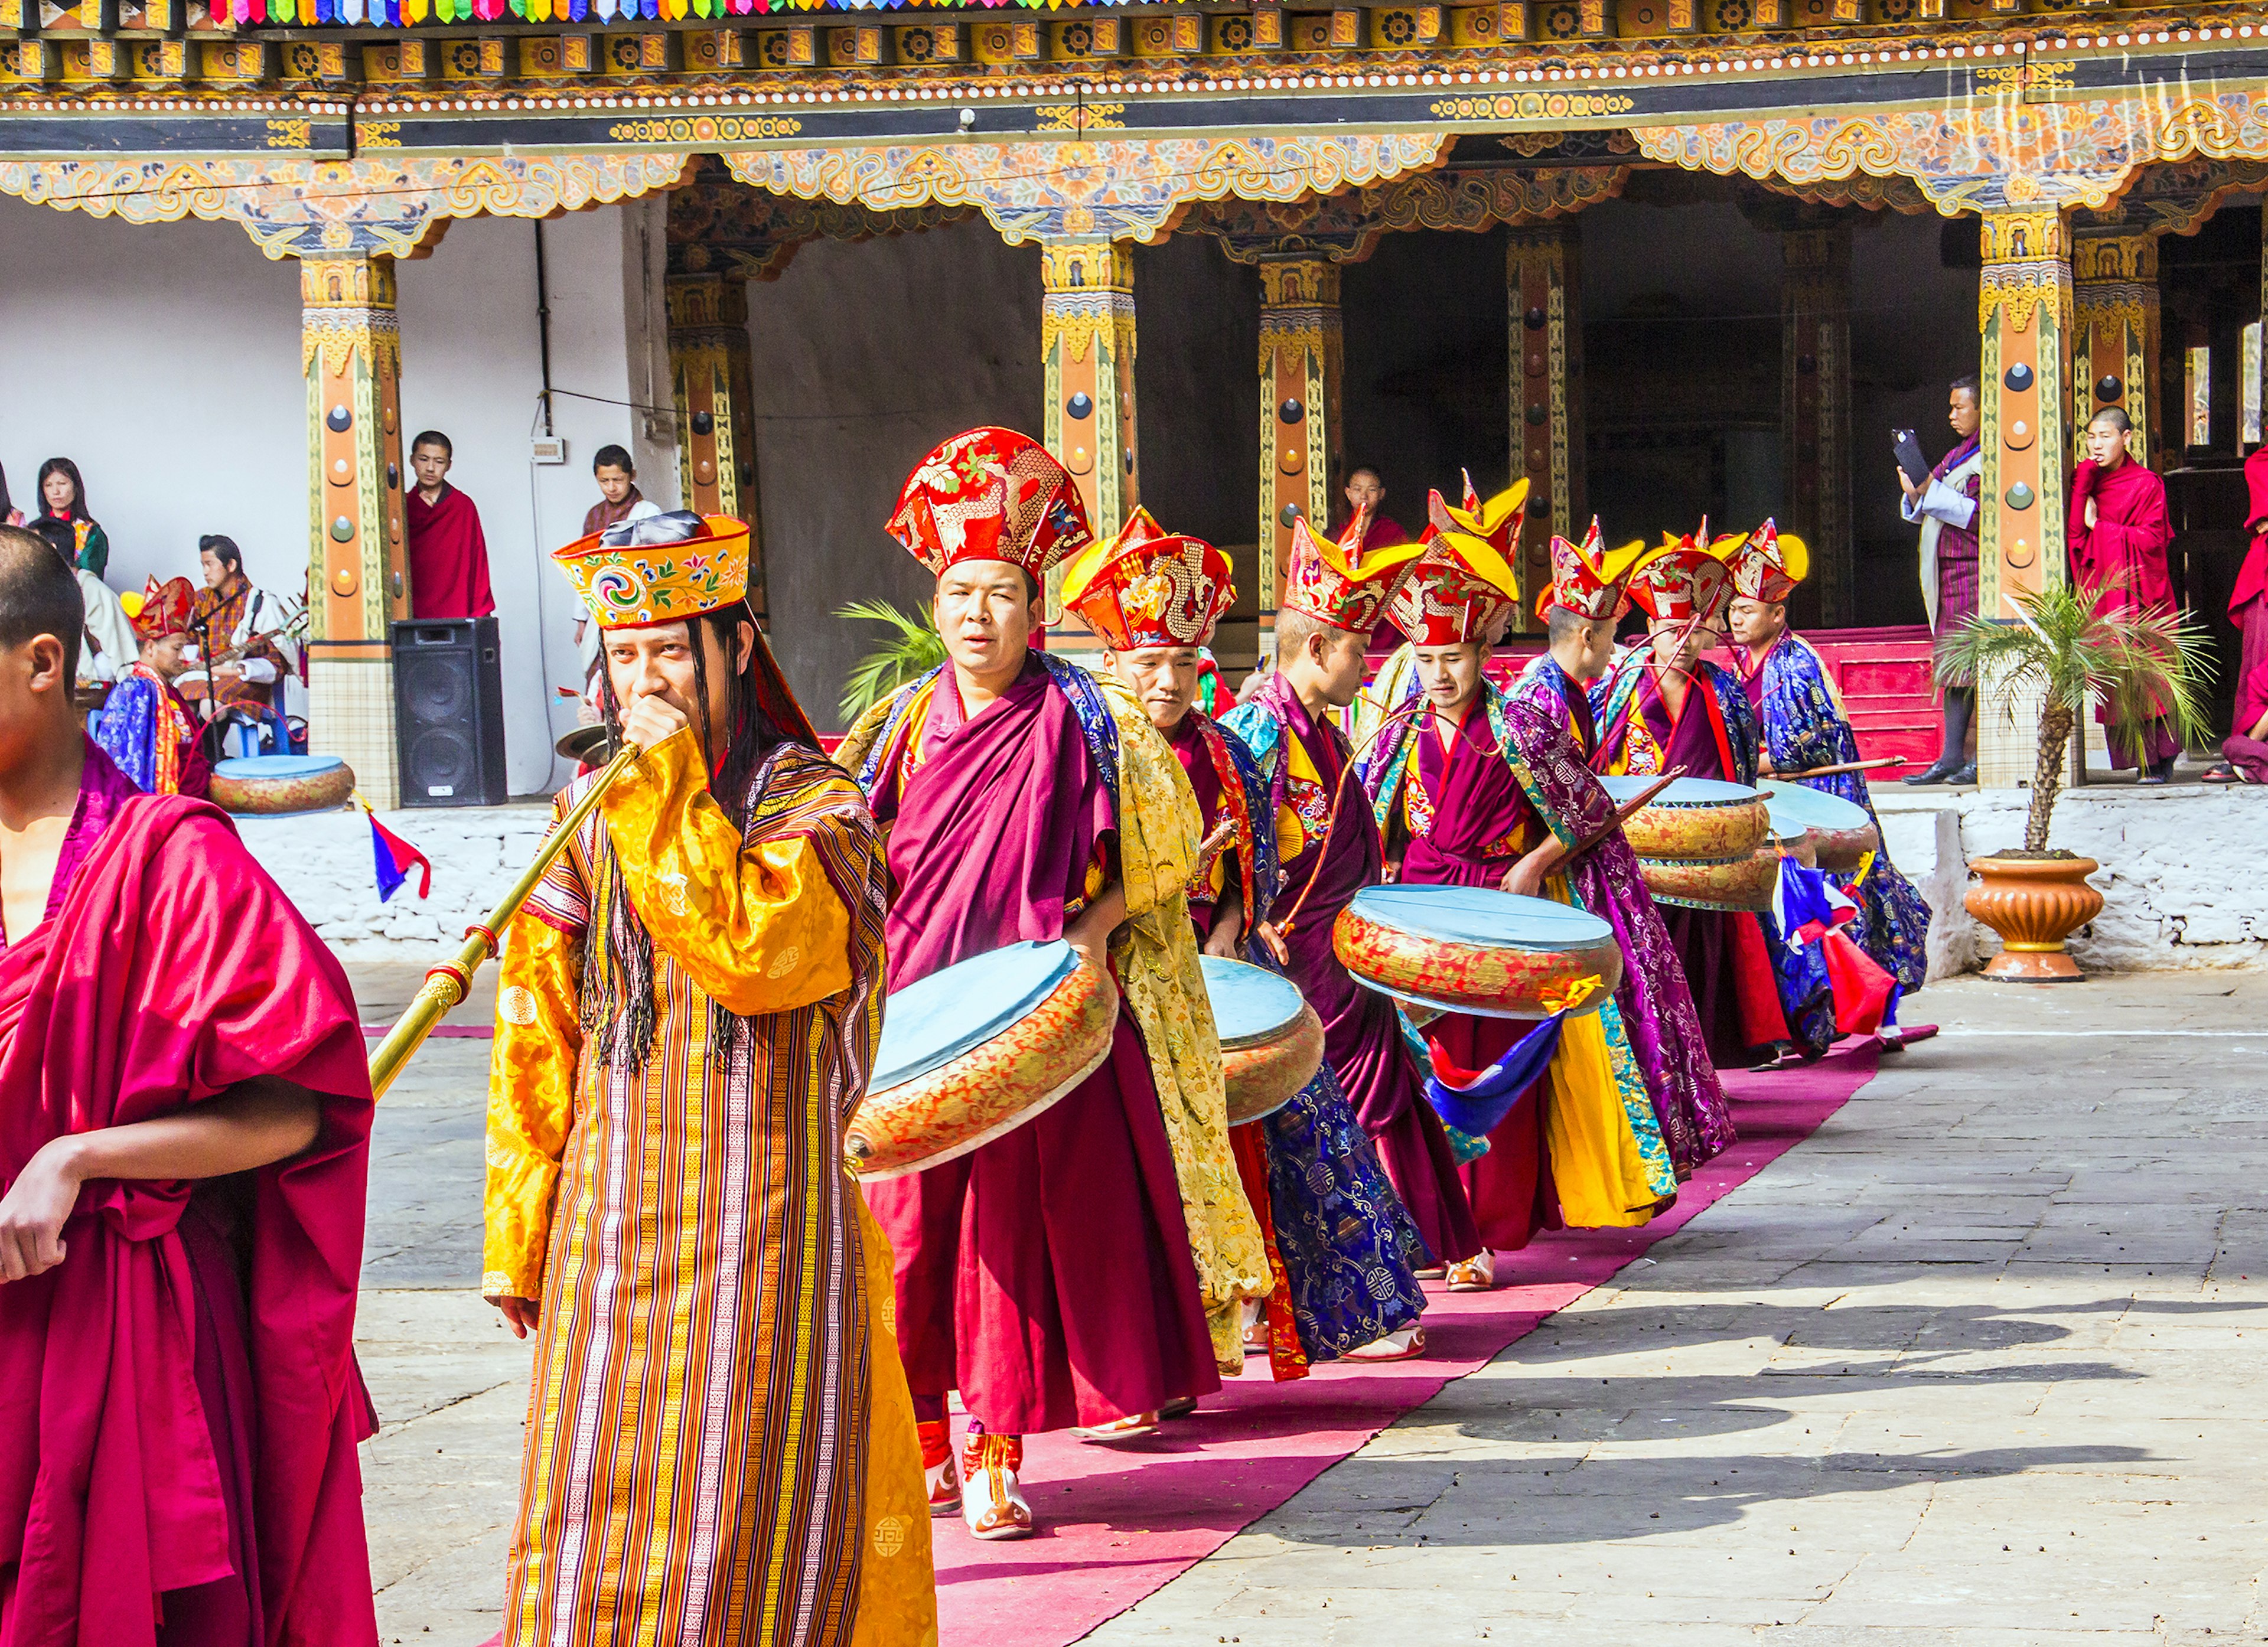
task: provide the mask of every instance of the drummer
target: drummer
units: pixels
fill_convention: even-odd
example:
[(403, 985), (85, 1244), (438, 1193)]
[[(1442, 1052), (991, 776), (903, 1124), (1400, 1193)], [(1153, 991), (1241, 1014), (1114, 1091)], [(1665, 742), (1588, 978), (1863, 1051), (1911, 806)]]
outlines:
[[(1106, 640), (1110, 686), (1133, 695), (1182, 764), (1197, 798), (1207, 848), (1187, 889), (1195, 933), (1205, 953), (1281, 970), (1283, 945), (1266, 920), (1278, 879), (1273, 833), (1255, 832), (1254, 819), (1267, 816), (1260, 770), (1244, 745), (1195, 705), (1205, 658), (1202, 645), (1235, 597), (1227, 555), (1197, 538), (1167, 535), (1139, 507), (1115, 541), (1083, 552), (1067, 570), (1063, 598)], [(1308, 1369), (1413, 1327), (1425, 1303), (1410, 1256), (1419, 1247), (1416, 1229), (1328, 1066), (1282, 1109), (1230, 1130), (1236, 1165), (1256, 1218), (1270, 1234), (1270, 1293), (1246, 1307), (1245, 1349), (1264, 1354), (1277, 1379), (1304, 1377)]]
[[(1388, 616), (1411, 639), (1418, 677), (1361, 771), (1399, 880), (1410, 884), (1493, 888), (1574, 904), (1608, 919), (1629, 960), (1616, 998), (1598, 1011), (1565, 1018), (1550, 1065), (1488, 1137), (1488, 1151), (1462, 1168), (1485, 1249), (1448, 1273), (1452, 1290), (1484, 1290), (1494, 1283), (1494, 1252), (1521, 1249), (1540, 1228), (1637, 1226), (1675, 1195), (1680, 1172), (1697, 1164), (1691, 1112), (1723, 1104), (1683, 983), (1631, 850), (1616, 832), (1559, 871), (1547, 861), (1610, 828), (1614, 809), (1563, 729), (1535, 704), (1508, 697), (1486, 678), (1490, 633), (1519, 601), (1507, 531), (1498, 541), (1458, 528), (1439, 534), (1389, 607)], [(1497, 1064), (1532, 1025), (1451, 1012), (1425, 1026), (1438, 1070), (1476, 1075)], [(1452, 510), (1452, 528), (1484, 522)], [(1679, 1138), (1683, 1159), (1664, 1139)]]
[[(1367, 643), (1410, 564), (1425, 551), (1421, 543), (1361, 552), (1363, 518), (1359, 515), (1336, 544), (1315, 539), (1302, 521), (1294, 524), (1287, 587), (1277, 622), (1277, 664), (1251, 700), (1225, 719), (1224, 725), (1253, 752), (1263, 779), (1284, 879), (1272, 916), (1290, 953), (1287, 972), (1325, 1024), (1327, 1060), (1417, 1224), (1431, 1266), (1463, 1262), (1482, 1246), (1447, 1129), (1423, 1097), (1420, 1072), (1403, 1040), (1396, 1009), (1387, 996), (1359, 987), (1333, 951), (1332, 923), (1359, 891), (1381, 879), (1384, 854), (1373, 818), (1351, 783), (1352, 746), (1327, 713), (1352, 702), (1359, 689)], [(1423, 1329), (1412, 1326), (1365, 1353), (1374, 1360), (1422, 1352)]]
[[(1770, 519), (1727, 553), (1734, 593), (1728, 611), (1733, 661), (1761, 727), (1760, 773), (1794, 779), (1810, 768), (1857, 763), (1861, 758), (1856, 737), (1820, 655), (1788, 626), (1786, 600), (1808, 571), (1808, 555), (1800, 540), (1779, 535)], [(1876, 1034), (1884, 1048), (1897, 1048), (1904, 1038), (1894, 1021), (1899, 1000), (1924, 986), (1929, 912), (1926, 901), (1893, 864), (1886, 846), (1878, 845), (1871, 861), (1857, 878), (1840, 882), (1859, 908), (1848, 935), (1897, 985)], [(1866, 776), (1852, 770), (1800, 779), (1805, 785), (1855, 803), (1874, 817)]]
[[(979, 428), (950, 439), (916, 466), (887, 529), (937, 577), (934, 614), (949, 661), (863, 716), (838, 752), (889, 830), (887, 863), (895, 893), (887, 933), (892, 989), (1013, 942), (1064, 940), (1123, 989), (1113, 1050), (1101, 1067), (1040, 1116), (954, 1161), (866, 1187), (895, 1249), (901, 1345), (916, 1401), (933, 1515), (959, 1510), (979, 1539), (1029, 1537), (1035, 1518), (1020, 1484), (1024, 1435), (1071, 1427), (1084, 1439), (1112, 1443), (1154, 1435), (1161, 1407), (1218, 1389), (1222, 1371), (1241, 1371), (1241, 1306), (1270, 1290), (1265, 1247), (1229, 1156), (1222, 1065), (1183, 890), (1197, 864), (1199, 822), (1188, 780), (1139, 705), (1058, 658), (1030, 650), (1047, 569), (1092, 541), (1076, 482), (1037, 442), (1012, 431)], [(971, 1419), (956, 1461), (946, 1431), (946, 1398), (957, 1388)]]
[[(1705, 521), (1699, 534), (1665, 542), (1639, 560), (1631, 575), (1631, 597), (1649, 619), (1648, 643), (1624, 652), (1594, 693), (1601, 729), (1598, 768), (1610, 775), (1655, 775), (1680, 768), (1684, 776), (1753, 784), (1756, 773), (1758, 732), (1749, 701), (1734, 677), (1699, 654), (1716, 639), (1731, 592), (1728, 567), (1707, 548)], [(1775, 1061), (1793, 1039), (1765, 928), (1751, 912), (1670, 908), (1663, 913), (1700, 1017), (1711, 1056), (1719, 1068)], [(1832, 1007), (1822, 973), (1815, 989), (1807, 987), (1799, 1004), (1807, 1043), (1832, 1032)]]
[(1598, 727), (1590, 700), (1591, 686), (1605, 676), (1615, 658), (1615, 629), (1631, 605), (1628, 591), (1630, 574), (1647, 546), (1639, 539), (1610, 552), (1604, 550), (1599, 523), (1595, 516), (1581, 545), (1555, 535), (1549, 543), (1552, 581), (1537, 599), (1537, 614), (1547, 627), (1549, 651), (1530, 661), (1515, 683), (1512, 694), (1549, 715), (1569, 732), (1587, 762), (1595, 762), (1599, 747)]

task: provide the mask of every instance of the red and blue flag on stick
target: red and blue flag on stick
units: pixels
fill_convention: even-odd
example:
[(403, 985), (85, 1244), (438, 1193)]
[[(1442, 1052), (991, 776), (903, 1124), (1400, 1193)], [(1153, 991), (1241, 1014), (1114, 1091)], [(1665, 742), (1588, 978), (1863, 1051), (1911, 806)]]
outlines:
[(406, 882), (413, 868), (419, 875), (418, 897), (430, 897), (431, 865), (425, 856), (408, 842), (385, 827), (367, 803), (357, 794), (353, 798), (366, 815), (372, 831), (376, 882), (381, 903), (388, 901)]

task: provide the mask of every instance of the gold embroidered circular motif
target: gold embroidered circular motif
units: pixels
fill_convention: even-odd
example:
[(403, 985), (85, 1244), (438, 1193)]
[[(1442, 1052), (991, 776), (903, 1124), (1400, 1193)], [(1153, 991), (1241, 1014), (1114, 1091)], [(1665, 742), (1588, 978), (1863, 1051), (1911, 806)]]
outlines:
[(800, 947), (792, 945), (782, 952), (767, 970), (768, 978), (776, 980), (784, 977), (799, 965), (800, 960)]
[(498, 999), (498, 1015), (505, 1021), (517, 1026), (526, 1026), (534, 1023), (537, 1014), (537, 1003), (532, 992), (524, 987), (512, 986), (502, 991)]
[(894, 1514), (880, 1517), (874, 1525), (873, 1543), (878, 1555), (886, 1557), (895, 1556), (906, 1548), (907, 1540), (907, 1522), (905, 1518)]

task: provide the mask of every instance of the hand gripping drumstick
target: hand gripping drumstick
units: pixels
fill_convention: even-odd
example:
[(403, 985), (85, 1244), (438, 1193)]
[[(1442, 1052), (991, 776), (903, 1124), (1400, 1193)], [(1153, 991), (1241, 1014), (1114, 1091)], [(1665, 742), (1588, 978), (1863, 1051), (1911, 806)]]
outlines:
[(369, 1055), (369, 1069), (374, 1098), (384, 1094), (439, 1019), (468, 996), (471, 977), (485, 961), (501, 952), (497, 933), (506, 926), (615, 782), (642, 753), (638, 746), (626, 743), (584, 795), (556, 825), (534, 859), (482, 923), (467, 928), (465, 943), (454, 959), (434, 965), (404, 1015)]
[(1539, 860), (1540, 876), (1549, 876), (1575, 861), (1621, 830), (1629, 819), (1653, 801), (1661, 791), (1684, 775), (1686, 768), (1681, 765), (1668, 771), (1630, 802), (1618, 808), (1610, 821), (1583, 841), (1570, 848), (1555, 836), (1550, 846), (1557, 851), (1547, 850)]

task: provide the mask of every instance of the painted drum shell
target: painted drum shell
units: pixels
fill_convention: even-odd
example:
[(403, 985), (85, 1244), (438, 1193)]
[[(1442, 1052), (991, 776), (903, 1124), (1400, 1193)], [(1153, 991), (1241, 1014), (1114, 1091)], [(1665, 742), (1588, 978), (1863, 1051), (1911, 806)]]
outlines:
[(1770, 909), (1779, 871), (1780, 853), (1769, 842), (1746, 857), (1708, 862), (1640, 859), (1641, 875), (1656, 903), (1704, 910), (1760, 912)]
[(260, 756), (223, 760), (213, 768), (208, 795), (212, 803), (234, 814), (265, 816), (337, 809), (347, 803), (356, 788), (356, 774), (343, 761), (327, 756)]
[(1234, 1046), (1223, 1045), (1222, 1060), (1227, 1091), (1227, 1119), (1232, 1127), (1259, 1120), (1282, 1107), (1313, 1080), (1322, 1065), (1325, 1048), (1324, 1027), (1312, 1006), (1303, 1003), (1300, 1014), (1272, 1038)]
[(1867, 855), (1881, 850), (1880, 829), (1870, 822), (1862, 828), (1842, 830), (1811, 829), (1807, 834), (1819, 869), (1843, 875), (1856, 874)]
[(1597, 977), (1602, 985), (1577, 1011), (1595, 1010), (1611, 997), (1624, 974), (1624, 958), (1610, 927), (1602, 921), (1602, 937), (1559, 947), (1524, 947), (1508, 944), (1462, 943), (1418, 935), (1366, 915), (1359, 899), (1341, 912), (1334, 926), (1333, 943), (1337, 958), (1359, 982), (1411, 1004), (1484, 1016), (1539, 1019), (1551, 1015), (1546, 998), (1561, 998), (1581, 979)]
[(1760, 785), (1769, 799), (1777, 831), (1785, 841), (1800, 834), (1806, 845), (1805, 859), (1813, 866), (1838, 874), (1856, 874), (1868, 853), (1880, 850), (1880, 831), (1864, 806), (1834, 793), (1782, 780), (1771, 780)]
[[(1771, 839), (1771, 817), (1763, 793), (1749, 790), (1746, 798), (1718, 798), (1690, 802), (1678, 798), (1678, 783), (1624, 821), (1624, 834), (1635, 853), (1642, 859), (1701, 861), (1735, 859), (1747, 857)], [(1729, 790), (1742, 786), (1722, 785)]]
[(1119, 991), (1108, 975), (1083, 964), (1070, 972), (1033, 1010), (983, 1041), (933, 1069), (886, 1090), (868, 1092), (845, 1129), (845, 1156), (853, 1173), (866, 1181), (900, 1177), (957, 1158), (1042, 1114), (1083, 1083), (1108, 1056), (1119, 1007)]

